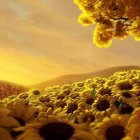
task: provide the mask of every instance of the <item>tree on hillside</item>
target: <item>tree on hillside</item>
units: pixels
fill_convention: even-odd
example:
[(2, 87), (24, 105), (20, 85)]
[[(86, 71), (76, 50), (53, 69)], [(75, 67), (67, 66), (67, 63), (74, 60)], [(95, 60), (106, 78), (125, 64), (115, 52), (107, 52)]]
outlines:
[(74, 0), (75, 4), (79, 7), (82, 12), (78, 19), (79, 23), (83, 25), (84, 26), (88, 26), (94, 24), (96, 24), (96, 26), (93, 33), (93, 42), (99, 47), (108, 47), (111, 45), (113, 37), (114, 38), (119, 38), (123, 40), (125, 38), (129, 35), (133, 36), (136, 41), (140, 41), (140, 0)]

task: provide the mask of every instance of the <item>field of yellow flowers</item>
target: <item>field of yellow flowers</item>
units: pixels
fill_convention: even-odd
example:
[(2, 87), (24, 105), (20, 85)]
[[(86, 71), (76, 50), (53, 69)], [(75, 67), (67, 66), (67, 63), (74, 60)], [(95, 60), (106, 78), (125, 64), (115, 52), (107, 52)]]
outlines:
[(140, 140), (140, 97), (140, 70), (132, 70), (126, 71), (117, 72), (107, 78), (96, 77), (88, 79), (84, 81), (75, 82), (71, 84), (66, 84), (59, 86), (47, 87), (42, 90), (36, 89), (32, 89), (26, 92), (23, 92), (17, 95), (13, 95), (3, 99), (4, 100), (0, 100), (0, 140)]

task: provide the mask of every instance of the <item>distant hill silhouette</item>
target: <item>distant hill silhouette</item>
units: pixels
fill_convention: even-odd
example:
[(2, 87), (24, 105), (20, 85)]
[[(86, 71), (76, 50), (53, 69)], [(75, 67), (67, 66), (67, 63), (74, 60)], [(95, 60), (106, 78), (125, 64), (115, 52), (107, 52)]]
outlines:
[(66, 75), (50, 80), (48, 80), (48, 81), (33, 85), (29, 86), (32, 88), (37, 88), (42, 89), (48, 86), (60, 85), (64, 84), (71, 83), (78, 81), (86, 80), (86, 79), (98, 76), (103, 77), (107, 77), (118, 71), (122, 71), (134, 69), (140, 69), (140, 66), (136, 66), (131, 65), (127, 66), (121, 66), (113, 67), (97, 71), (89, 72), (91, 73), (80, 74)]
[(22, 92), (24, 92), (28, 90), (28, 88), (24, 86), (16, 84), (9, 82), (4, 81), (0, 81), (0, 99), (2, 99), (8, 96), (18, 94)]

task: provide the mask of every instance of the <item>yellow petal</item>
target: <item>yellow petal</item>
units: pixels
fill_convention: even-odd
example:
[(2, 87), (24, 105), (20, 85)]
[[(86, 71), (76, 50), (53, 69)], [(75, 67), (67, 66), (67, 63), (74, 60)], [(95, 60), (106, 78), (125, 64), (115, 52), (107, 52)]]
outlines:
[(134, 114), (139, 114), (140, 116), (140, 107), (138, 107), (131, 113)]
[(23, 116), (22, 117), (24, 121), (26, 121), (32, 118), (33, 116), (34, 118), (34, 113), (37, 112), (38, 109), (36, 108), (27, 107), (24, 109)]
[(132, 115), (128, 121), (128, 127), (130, 125), (139, 123), (140, 119), (140, 116), (138, 115), (133, 115), (133, 117)]
[(138, 137), (139, 139), (140, 137), (140, 124), (136, 124), (135, 126), (134, 124), (131, 130), (132, 137), (134, 138), (134, 139)]
[(128, 114), (121, 116), (120, 115), (120, 120), (122, 121), (120, 121), (123, 126), (126, 126), (130, 117), (130, 115), (126, 115)]
[(122, 139), (123, 140), (133, 140), (132, 137), (128, 136), (127, 136)]
[(5, 108), (0, 108), (0, 117), (10, 114), (11, 111)]
[(48, 115), (52, 115), (53, 111), (54, 110), (50, 107), (49, 107), (46, 113)]
[(0, 140), (13, 140), (12, 136), (10, 135), (8, 131), (2, 128), (0, 128)]
[(73, 138), (81, 140), (96, 140), (96, 137), (90, 133), (85, 131), (80, 130), (76, 130), (73, 136), (71, 137)]
[(78, 130), (76, 129), (82, 130), (89, 131), (89, 123), (83, 123), (79, 124), (74, 124), (75, 129)]
[(57, 109), (53, 111), (53, 115), (55, 115), (60, 112), (61, 112), (62, 108), (57, 108)]
[(26, 107), (23, 103), (22, 101), (17, 101), (15, 104), (14, 116), (20, 118), (21, 118), (22, 115), (25, 107)]
[(0, 126), (7, 127), (12, 127), (19, 126), (18, 120), (17, 122), (14, 118), (7, 116), (4, 117), (0, 118)]

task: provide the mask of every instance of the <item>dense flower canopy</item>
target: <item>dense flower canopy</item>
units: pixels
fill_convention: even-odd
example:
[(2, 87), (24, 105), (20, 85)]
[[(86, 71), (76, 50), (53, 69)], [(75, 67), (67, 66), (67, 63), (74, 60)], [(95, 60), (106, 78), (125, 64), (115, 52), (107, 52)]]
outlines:
[(107, 78), (95, 77), (81, 81), (70, 84), (67, 84), (50, 87), (45, 87), (47, 88), (41, 90), (37, 89), (30, 89), (29, 91), (21, 93), (17, 95), (9, 96), (0, 101), (0, 140), (140, 140), (140, 120), (139, 122), (140, 114), (140, 68), (139, 70), (123, 71), (114, 73), (114, 74)]
[(74, 1), (78, 6), (82, 12), (78, 19), (79, 23), (83, 25), (84, 26), (88, 26), (94, 24), (96, 24), (96, 29), (95, 27), (93, 38), (93, 42), (99, 47), (108, 47), (111, 45), (113, 37), (114, 38), (118, 38), (123, 39), (127, 37), (128, 35), (132, 35), (136, 41), (140, 41), (140, 0), (74, 0)]

